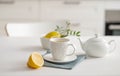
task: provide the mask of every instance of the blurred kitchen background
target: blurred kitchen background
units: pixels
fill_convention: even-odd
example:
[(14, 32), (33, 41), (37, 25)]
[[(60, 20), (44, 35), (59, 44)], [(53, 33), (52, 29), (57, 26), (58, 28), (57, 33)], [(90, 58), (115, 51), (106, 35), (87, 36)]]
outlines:
[(82, 36), (88, 35), (92, 35), (96, 33), (103, 35), (120, 35), (120, 0), (0, 0), (0, 36), (6, 36), (5, 26), (7, 23), (16, 22), (28, 23), (35, 22), (39, 22), (52, 21), (50, 22), (59, 21), (63, 21), (70, 20), (72, 24), (71, 26), (73, 29), (80, 30)]

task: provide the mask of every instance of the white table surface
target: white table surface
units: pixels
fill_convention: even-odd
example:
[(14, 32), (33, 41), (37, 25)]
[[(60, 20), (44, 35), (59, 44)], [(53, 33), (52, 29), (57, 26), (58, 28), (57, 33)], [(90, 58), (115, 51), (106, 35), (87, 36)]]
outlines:
[[(40, 52), (41, 48), (40, 45), (40, 39), (38, 38), (24, 38), (6, 37), (0, 37), (0, 76), (120, 76), (120, 37), (116, 36), (112, 37), (103, 37), (108, 41), (114, 39), (116, 42), (116, 46), (117, 44), (115, 51), (112, 53), (103, 58), (88, 58), (82, 62), (78, 64), (71, 70), (60, 69), (47, 67), (43, 67), (40, 69), (32, 69), (28, 68), (26, 64), (29, 56), (32, 52)], [(78, 40), (71, 37), (71, 42), (73, 42), (76, 47), (76, 54), (82, 54), (84, 53), (80, 47)], [(84, 40), (88, 38), (86, 37), (80, 37)]]

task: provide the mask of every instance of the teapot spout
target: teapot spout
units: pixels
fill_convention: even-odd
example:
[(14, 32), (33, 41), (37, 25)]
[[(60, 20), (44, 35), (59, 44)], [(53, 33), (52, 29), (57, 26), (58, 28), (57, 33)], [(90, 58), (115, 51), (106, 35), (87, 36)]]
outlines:
[(78, 38), (80, 44), (83, 50), (84, 50), (83, 42), (82, 42), (80, 38)]

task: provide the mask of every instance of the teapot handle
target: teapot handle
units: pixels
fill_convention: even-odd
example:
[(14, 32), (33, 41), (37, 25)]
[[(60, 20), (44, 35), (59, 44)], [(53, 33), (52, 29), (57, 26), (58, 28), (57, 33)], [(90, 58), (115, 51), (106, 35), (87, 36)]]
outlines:
[(112, 40), (107, 43), (111, 46), (113, 45), (113, 48), (108, 52), (111, 53), (112, 53), (116, 47), (116, 45), (115, 40)]

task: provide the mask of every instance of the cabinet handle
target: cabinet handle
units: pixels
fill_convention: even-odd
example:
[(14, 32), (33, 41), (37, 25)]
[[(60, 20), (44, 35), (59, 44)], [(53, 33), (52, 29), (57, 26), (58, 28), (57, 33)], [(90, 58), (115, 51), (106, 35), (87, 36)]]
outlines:
[(14, 0), (0, 0), (0, 4), (13, 4), (14, 2)]
[(71, 1), (64, 1), (64, 4), (67, 5), (79, 5), (80, 3), (80, 1), (76, 0), (78, 1), (73, 1), (75, 0)]

